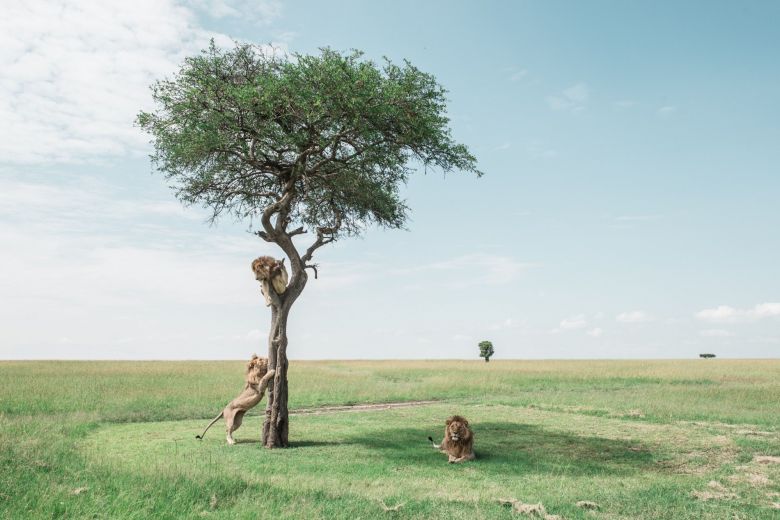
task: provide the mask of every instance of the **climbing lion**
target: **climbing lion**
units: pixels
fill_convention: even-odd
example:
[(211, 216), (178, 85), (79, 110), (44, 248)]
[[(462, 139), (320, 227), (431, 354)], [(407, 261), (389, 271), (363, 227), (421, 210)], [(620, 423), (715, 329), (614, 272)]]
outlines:
[(474, 435), (469, 426), (469, 422), (463, 417), (458, 415), (454, 415), (447, 419), (445, 427), (445, 433), (444, 438), (440, 445), (436, 445), (431, 437), (428, 437), (434, 448), (448, 454), (448, 459), (449, 463), (458, 463), (475, 459), (473, 448)]
[(286, 289), (288, 281), (288, 274), (284, 264), (284, 259), (277, 260), (269, 256), (260, 256), (252, 262), (252, 270), (257, 280), (261, 282), (261, 291), (265, 298), (266, 306), (270, 306), (272, 301), (270, 292), (271, 288), (278, 294), (283, 294)]
[(246, 384), (240, 394), (228, 404), (220, 414), (212, 420), (201, 435), (196, 436), (197, 439), (202, 439), (209, 428), (222, 417), (226, 419), (227, 444), (236, 444), (231, 434), (240, 427), (244, 414), (259, 403), (262, 399), (269, 382), (275, 374), (275, 370), (268, 370), (268, 359), (258, 357), (255, 353), (247, 365)]

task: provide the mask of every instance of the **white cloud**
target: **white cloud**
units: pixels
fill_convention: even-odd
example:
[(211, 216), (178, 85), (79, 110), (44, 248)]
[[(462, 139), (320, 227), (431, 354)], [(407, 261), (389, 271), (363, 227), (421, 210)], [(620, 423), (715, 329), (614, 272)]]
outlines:
[(751, 322), (766, 318), (780, 316), (780, 303), (776, 302), (756, 304), (753, 308), (747, 309), (739, 309), (724, 305), (721, 305), (715, 308), (701, 310), (695, 314), (695, 317), (703, 321), (715, 323), (730, 323)]
[(515, 82), (519, 81), (525, 77), (527, 76), (528, 71), (524, 69), (522, 69), (512, 73), (510, 76), (510, 81)]
[(563, 319), (559, 325), (560, 330), (569, 330), (583, 328), (587, 326), (587, 321), (584, 315), (579, 315)]
[[(30, 0), (4, 4), (0, 25), (0, 67), (3, 71), (0, 90), (0, 162), (19, 164), (50, 162), (83, 162), (104, 156), (137, 153), (146, 148), (148, 140), (133, 123), (138, 110), (151, 107), (149, 87), (152, 82), (173, 72), (186, 56), (204, 47), (212, 36), (221, 45), (232, 45), (231, 40), (223, 35), (207, 31), (200, 27), (195, 12), (173, 0), (137, 0), (130, 2), (111, 2), (72, 0)], [(236, 8), (226, 1), (215, 0), (198, 2), (214, 15), (235, 15)], [(276, 2), (253, 2), (250, 11), (255, 16), (272, 19), (279, 10)]]
[(592, 337), (601, 337), (603, 334), (603, 330), (600, 328), (596, 327), (587, 331), (586, 334)]
[(265, 331), (262, 331), (258, 329), (252, 329), (245, 335), (246, 339), (251, 340), (259, 340), (266, 339), (268, 335)]
[[(150, 301), (186, 304), (247, 302), (253, 300), (253, 290), (246, 291), (249, 261), (256, 252), (252, 238), (195, 235), (187, 230), (193, 218), (201, 218), (198, 212), (180, 208), (167, 201), (135, 202), (119, 197), (117, 191), (89, 178), (78, 178), (65, 185), (45, 184), (9, 179), (0, 179), (0, 241), (13, 250), (13, 254), (0, 256), (0, 283), (10, 305), (19, 305), (23, 302), (61, 302), (73, 294), (79, 297), (70, 305), (90, 307), (101, 301), (101, 305), (138, 305)], [(240, 251), (248, 259), (239, 265), (235, 258)]]
[(474, 337), (469, 335), (461, 334), (456, 334), (452, 336), (451, 337), (452, 340), (458, 342), (469, 342), (474, 341)]
[(630, 311), (621, 313), (616, 316), (616, 321), (623, 323), (643, 323), (653, 321), (653, 317), (643, 311)]
[(521, 262), (509, 257), (479, 253), (461, 256), (446, 260), (416, 266), (412, 268), (395, 270), (396, 274), (404, 275), (415, 272), (425, 272), (446, 274), (449, 286), (456, 288), (463, 288), (478, 285), (500, 285), (510, 283), (518, 279), (525, 271), (534, 266), (534, 264)]
[(522, 80), (528, 76), (528, 70), (519, 68), (515, 66), (508, 66), (503, 68), (503, 73), (508, 73), (508, 77), (509, 81), (514, 82), (518, 82)]
[(554, 110), (566, 110), (574, 112), (578, 112), (585, 109), (589, 96), (589, 90), (587, 84), (581, 82), (568, 88), (557, 94), (549, 96), (546, 99), (549, 107)]
[(673, 106), (664, 106), (660, 108), (659, 108), (657, 112), (659, 116), (666, 118), (666, 117), (670, 117), (676, 113), (677, 109), (677, 107)]
[(515, 329), (519, 327), (524, 324), (524, 320), (519, 323), (511, 318), (507, 318), (499, 322), (491, 324), (488, 329), (492, 331), (497, 331), (511, 329)]
[(699, 335), (705, 337), (730, 337), (734, 335), (726, 330), (722, 329), (707, 329), (699, 331)]
[(282, 11), (281, 1), (274, 0), (189, 0), (189, 4), (195, 8), (206, 13), (213, 18), (223, 18), (227, 17), (242, 18), (249, 20), (256, 24), (267, 25), (280, 16)]

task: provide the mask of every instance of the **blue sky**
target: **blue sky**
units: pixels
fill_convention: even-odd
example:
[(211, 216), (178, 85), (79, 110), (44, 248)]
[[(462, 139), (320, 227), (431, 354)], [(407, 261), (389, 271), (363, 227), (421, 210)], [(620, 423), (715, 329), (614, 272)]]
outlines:
[(479, 340), (492, 339), (498, 358), (689, 358), (708, 351), (723, 357), (780, 357), (780, 107), (779, 4), (707, 2), (318, 2), (141, 0), (131, 3), (33, 0), (9, 7), (0, 24), (0, 284), (0, 358), (232, 359), (263, 351), (269, 316), (248, 266), (255, 256), (279, 253), (246, 232), (246, 224), (226, 221), (209, 228), (203, 209), (182, 207), (148, 162), (148, 138), (131, 124), (138, 110), (150, 107), (149, 83), (170, 73), (211, 38), (226, 46), (233, 38), (307, 54), (322, 46), (362, 49), (370, 59), (408, 60), (433, 75), (448, 89), (453, 135), (473, 150), (486, 176), (428, 174), (415, 176), (404, 191), (413, 212), (406, 232), (369, 230), (364, 238), (342, 241), (319, 251), (320, 280), (311, 280), (290, 318), (290, 357), (296, 359), (351, 358), (475, 358)]

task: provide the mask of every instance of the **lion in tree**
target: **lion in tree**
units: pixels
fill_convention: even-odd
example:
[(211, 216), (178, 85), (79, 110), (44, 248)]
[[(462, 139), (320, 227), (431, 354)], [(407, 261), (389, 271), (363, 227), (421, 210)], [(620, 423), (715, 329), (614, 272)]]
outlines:
[(251, 266), (257, 280), (261, 282), (261, 291), (265, 299), (266, 306), (270, 306), (272, 302), (271, 291), (272, 290), (281, 295), (285, 292), (288, 282), (288, 273), (284, 264), (284, 259), (278, 260), (269, 256), (261, 256), (254, 260)]

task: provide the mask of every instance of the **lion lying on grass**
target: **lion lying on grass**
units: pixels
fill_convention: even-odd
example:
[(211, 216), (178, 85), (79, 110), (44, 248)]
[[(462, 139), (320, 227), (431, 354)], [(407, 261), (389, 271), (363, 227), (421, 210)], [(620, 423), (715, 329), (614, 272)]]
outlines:
[(458, 415), (454, 415), (447, 419), (445, 427), (445, 433), (444, 438), (440, 445), (435, 444), (432, 437), (428, 437), (434, 448), (448, 454), (448, 459), (449, 463), (458, 463), (475, 459), (475, 455), (473, 451), (474, 434), (469, 426), (469, 422), (463, 417)]
[(226, 422), (226, 436), (228, 444), (236, 444), (231, 434), (240, 427), (244, 414), (259, 403), (262, 399), (269, 382), (275, 374), (275, 370), (268, 370), (268, 359), (258, 357), (255, 353), (247, 365), (246, 384), (240, 394), (228, 404), (220, 414), (212, 420), (201, 435), (195, 437), (201, 440), (210, 427), (223, 416)]

